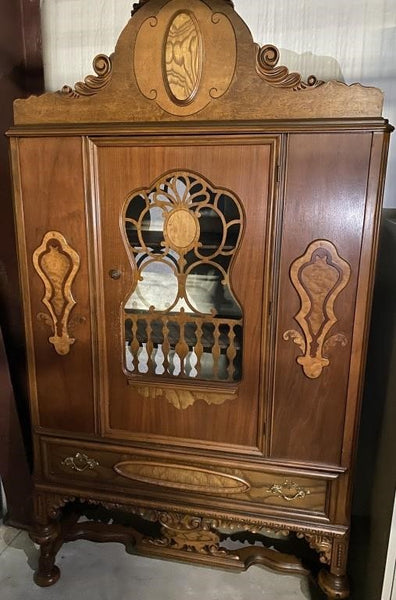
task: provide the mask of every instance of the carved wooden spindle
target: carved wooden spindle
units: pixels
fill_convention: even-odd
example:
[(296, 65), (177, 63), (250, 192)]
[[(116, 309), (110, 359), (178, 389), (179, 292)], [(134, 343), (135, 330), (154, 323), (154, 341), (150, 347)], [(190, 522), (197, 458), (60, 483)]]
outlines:
[(163, 364), (165, 373), (169, 373), (169, 354), (170, 348), (169, 337), (170, 333), (168, 325), (168, 321), (166, 319), (162, 321), (162, 329), (163, 341), (162, 348), (164, 356), (164, 360)]
[(196, 321), (197, 326), (196, 329), (196, 336), (195, 353), (197, 357), (197, 361), (196, 366), (198, 377), (201, 371), (201, 360), (204, 348), (203, 349), (202, 338), (203, 334), (202, 327), (202, 322), (199, 318)]
[(221, 353), (220, 342), (219, 344), (220, 339), (219, 322), (215, 320), (214, 326), (214, 330), (213, 334), (214, 338), (214, 342), (212, 350), (213, 362), (213, 377), (217, 380), (219, 373), (219, 361)]
[(132, 357), (134, 372), (138, 373), (138, 354), (140, 346), (138, 339), (137, 333), (138, 323), (137, 315), (133, 315), (132, 322), (132, 340), (130, 346)]
[(235, 332), (234, 325), (230, 324), (229, 327), (229, 332), (228, 336), (229, 340), (229, 344), (227, 348), (227, 353), (226, 351), (228, 362), (228, 379), (233, 381), (234, 377), (235, 369), (234, 363), (237, 353), (235, 345), (236, 334)]
[(185, 336), (186, 317), (184, 311), (182, 310), (179, 317), (179, 323), (180, 329), (179, 340), (176, 345), (175, 350), (180, 359), (180, 376), (184, 377), (185, 373), (185, 360), (189, 350), (188, 344), (186, 343)]
[(154, 333), (153, 328), (153, 322), (152, 318), (147, 317), (146, 321), (147, 341), (146, 348), (148, 356), (148, 362), (147, 360), (148, 368), (148, 372), (151, 374), (155, 374), (155, 362), (153, 359), (153, 354), (154, 348), (153, 337)]

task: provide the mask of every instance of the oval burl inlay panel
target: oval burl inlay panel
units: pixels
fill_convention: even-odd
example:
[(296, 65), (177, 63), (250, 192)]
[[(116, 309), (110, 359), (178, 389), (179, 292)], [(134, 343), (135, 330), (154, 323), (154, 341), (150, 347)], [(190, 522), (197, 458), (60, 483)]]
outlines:
[(187, 104), (192, 100), (199, 86), (202, 73), (202, 38), (196, 20), (193, 15), (186, 12), (179, 12), (171, 21), (165, 41), (164, 56), (163, 60), (164, 64), (164, 77), (168, 93), (171, 99), (175, 102), (181, 104)]
[(176, 209), (170, 213), (166, 221), (165, 234), (171, 245), (177, 248), (187, 248), (194, 244), (199, 237), (199, 226), (197, 218), (187, 209)]
[(210, 493), (237, 494), (247, 492), (250, 488), (250, 484), (237, 476), (227, 474), (193, 467), (187, 467), (183, 465), (169, 465), (147, 462), (128, 461), (116, 464), (113, 468), (120, 475), (129, 479), (150, 484), (204, 493)]

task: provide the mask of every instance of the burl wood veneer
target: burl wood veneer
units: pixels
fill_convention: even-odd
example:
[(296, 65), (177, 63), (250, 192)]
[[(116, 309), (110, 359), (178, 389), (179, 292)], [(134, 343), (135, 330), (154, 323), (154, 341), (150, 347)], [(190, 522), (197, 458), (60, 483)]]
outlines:
[[(242, 570), (257, 562), (286, 572), (308, 573), (306, 565), (298, 558), (265, 548), (267, 531), (304, 538), (317, 553), (323, 566), (317, 581), (329, 598), (348, 598), (349, 590), (346, 574), (352, 478), (381, 203), (390, 126), (381, 116), (383, 94), (377, 89), (301, 77), (278, 65), (279, 53), (274, 46), (257, 47), (229, 0), (148, 0), (137, 4), (112, 56), (99, 55), (94, 61), (95, 74), (62, 91), (15, 102), (15, 125), (10, 131), (20, 263), (28, 354), (31, 409), (35, 444), (35, 527), (31, 537), (41, 545), (41, 559), (34, 581), (43, 586), (54, 584), (60, 575), (54, 557), (63, 542), (82, 538), (133, 543), (141, 553)], [(155, 524), (152, 535), (119, 524), (77, 523), (75, 518), (62, 519), (63, 506), (76, 501), (132, 513)], [(265, 544), (231, 551), (221, 542), (235, 532), (249, 532)]]

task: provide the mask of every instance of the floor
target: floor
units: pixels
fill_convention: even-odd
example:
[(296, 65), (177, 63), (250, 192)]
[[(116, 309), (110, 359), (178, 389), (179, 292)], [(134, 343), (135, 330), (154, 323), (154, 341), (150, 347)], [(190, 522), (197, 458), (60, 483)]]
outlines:
[(25, 532), (0, 524), (0, 580), (1, 600), (75, 600), (81, 595), (87, 600), (195, 600), (322, 600), (323, 596), (317, 592), (305, 577), (277, 574), (263, 567), (255, 566), (246, 573), (238, 574), (196, 566), (183, 565), (178, 563), (144, 558), (126, 553), (123, 545), (112, 543), (100, 544), (84, 541), (79, 541), (64, 545), (58, 555), (57, 564), (61, 570), (61, 578), (54, 587), (43, 589), (32, 583), (32, 576), (38, 560), (38, 551)]

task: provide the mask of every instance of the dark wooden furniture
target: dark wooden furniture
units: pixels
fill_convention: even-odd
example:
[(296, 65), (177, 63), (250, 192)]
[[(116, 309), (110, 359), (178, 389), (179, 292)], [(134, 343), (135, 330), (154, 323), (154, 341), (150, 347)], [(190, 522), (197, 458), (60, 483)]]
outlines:
[[(132, 541), (142, 553), (243, 570), (256, 562), (289, 572), (307, 572), (298, 559), (258, 546), (231, 551), (223, 545), (224, 537), (236, 531), (249, 531), (261, 538), (268, 530), (296, 534), (316, 550), (323, 565), (318, 582), (329, 598), (346, 598), (349, 594), (346, 572), (352, 475), (376, 251), (379, 216), (390, 127), (381, 116), (382, 96), (380, 90), (302, 78), (278, 65), (278, 49), (254, 44), (249, 31), (227, 0), (153, 0), (139, 2), (111, 57), (101, 55), (94, 60), (95, 75), (60, 92), (15, 102), (15, 126), (10, 130), (21, 270), (23, 284), (36, 464), (36, 527), (33, 537), (41, 546), (41, 561), (35, 580), (40, 585), (52, 585), (59, 576), (54, 557), (62, 542), (80, 538)], [(157, 524), (153, 536), (118, 525), (61, 523), (62, 507), (76, 500), (132, 513)]]

